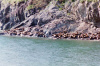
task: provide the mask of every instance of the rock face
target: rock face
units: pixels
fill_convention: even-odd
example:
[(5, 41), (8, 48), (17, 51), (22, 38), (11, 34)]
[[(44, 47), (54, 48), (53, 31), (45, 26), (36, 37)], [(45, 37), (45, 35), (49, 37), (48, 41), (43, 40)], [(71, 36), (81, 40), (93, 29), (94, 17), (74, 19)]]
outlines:
[(5, 30), (8, 29), (9, 29), (15, 25), (16, 25), (16, 23), (20, 22), (26, 19), (24, 17), (23, 7), (22, 6), (14, 8), (10, 6), (12, 5), (7, 5), (4, 9), (0, 11), (1, 19), (0, 20), (2, 24), (1, 29)]
[(16, 24), (15, 29), (18, 25), (19, 26), (23, 24), (23, 26), (28, 26), (26, 27), (33, 26), (37, 25), (42, 26), (46, 24), (55, 19), (59, 19), (60, 17), (65, 16), (65, 15), (64, 11), (59, 11), (59, 10), (55, 5), (51, 4), (48, 5), (50, 6), (48, 6), (43, 10), (38, 13), (36, 13), (36, 14), (31, 16), (17, 25)]
[[(0, 10), (0, 29), (3, 30), (7, 30), (6, 33), (8, 33), (10, 35), (26, 36), (30, 36), (45, 37), (49, 37), (57, 33), (60, 33), (60, 37), (62, 33), (69, 33), (78, 32), (83, 34), (84, 33), (98, 33), (100, 28), (100, 14), (99, 1), (95, 2), (89, 1), (84, 1), (80, 2), (80, 0), (75, 0), (74, 2), (68, 1), (65, 4), (65, 9), (61, 10), (60, 11), (59, 6), (62, 7), (60, 3), (56, 1), (52, 1), (48, 4), (46, 3), (47, 6), (46, 7), (42, 7), (45, 8), (42, 10), (41, 8), (39, 12), (38, 9), (40, 8), (35, 8), (28, 10), (26, 10), (26, 7), (29, 6), (30, 1), (33, 1), (31, 0), (30, 0), (26, 2), (22, 1), (13, 6), (12, 5), (8, 5), (4, 8)], [(73, 37), (73, 36), (67, 36), (69, 37)], [(64, 36), (66, 37), (66, 35), (63, 35)], [(59, 35), (55, 35), (57, 36)], [(74, 37), (75, 38), (75, 35)]]
[(75, 5), (71, 7), (71, 6), (70, 4), (70, 6), (66, 6), (66, 8), (68, 11), (72, 11), (69, 13), (73, 13), (75, 18), (77, 19), (75, 20), (79, 20), (85, 22), (93, 22), (94, 26), (99, 27), (98, 25), (100, 22), (100, 15), (99, 8), (100, 10), (99, 5), (99, 1), (95, 2), (91, 1), (86, 1), (80, 2), (80, 0), (78, 0), (76, 1), (72, 3), (71, 2), (72, 6), (74, 3)]

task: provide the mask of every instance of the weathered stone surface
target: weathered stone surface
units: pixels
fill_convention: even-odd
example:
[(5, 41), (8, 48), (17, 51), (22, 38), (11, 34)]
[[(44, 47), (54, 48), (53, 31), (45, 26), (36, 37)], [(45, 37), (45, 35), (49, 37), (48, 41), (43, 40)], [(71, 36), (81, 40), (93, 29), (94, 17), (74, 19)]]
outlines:
[[(25, 2), (21, 2), (13, 6), (11, 5), (6, 6), (6, 7), (1, 10), (0, 11), (0, 28), (3, 30), (9, 30), (6, 33), (9, 35), (13, 36), (14, 35), (23, 36), (40, 37), (49, 37), (53, 35), (54, 37), (61, 38), (73, 38), (75, 39), (79, 37), (80, 38), (86, 38), (90, 35), (87, 35), (87, 33), (97, 33), (100, 32), (99, 27), (100, 29), (100, 15), (99, 1), (95, 2), (85, 2), (87, 1), (80, 2), (80, 0), (75, 0), (75, 2), (71, 2), (71, 0), (68, 4), (68, 1), (65, 5), (65, 9), (63, 10), (58, 9), (61, 7), (62, 7), (60, 3), (56, 1), (52, 1), (47, 5), (49, 6), (43, 7), (44, 9), (38, 12), (34, 9), (31, 9), (27, 11), (25, 9), (27, 5)], [(91, 34), (91, 35), (90, 39), (98, 39), (94, 37), (96, 36)], [(83, 34), (77, 35), (76, 35), (78, 32)]]

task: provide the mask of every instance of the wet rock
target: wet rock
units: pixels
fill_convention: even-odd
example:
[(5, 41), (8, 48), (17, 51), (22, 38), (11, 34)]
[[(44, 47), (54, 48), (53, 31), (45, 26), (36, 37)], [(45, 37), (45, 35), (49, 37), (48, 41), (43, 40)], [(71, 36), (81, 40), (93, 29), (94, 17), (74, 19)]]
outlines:
[(16, 33), (10, 33), (9, 32), (10, 36), (14, 36), (18, 34)]
[(63, 35), (63, 38), (68, 38), (68, 34), (67, 33)]
[(0, 31), (0, 35), (5, 35), (5, 33), (1, 32)]
[(37, 37), (45, 37), (44, 33), (42, 32), (37, 32)]

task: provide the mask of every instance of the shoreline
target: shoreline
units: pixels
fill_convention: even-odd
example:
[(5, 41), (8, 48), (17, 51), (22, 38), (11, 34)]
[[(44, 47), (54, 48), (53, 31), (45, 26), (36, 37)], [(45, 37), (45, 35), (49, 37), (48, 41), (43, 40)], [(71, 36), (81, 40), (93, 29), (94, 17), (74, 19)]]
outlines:
[(42, 37), (30, 36), (26, 35), (28, 36), (23, 36), (11, 35), (12, 36), (5, 34), (4, 35), (0, 35), (1, 36), (10, 37), (14, 37), (27, 38), (31, 38), (31, 39), (35, 38), (39, 38), (43, 39), (41, 38), (45, 39), (58, 40), (76, 40), (89, 41), (100, 41), (100, 39), (96, 40), (98, 39), (94, 39), (90, 40), (89, 38), (73, 38), (75, 39), (71, 38), (58, 38), (60, 39), (56, 38), (52, 37), (53, 36), (49, 37)]
[[(23, 37), (39, 37), (46, 38), (55, 39), (78, 40), (95, 40), (100, 41), (100, 14), (99, 10), (100, 10), (98, 2), (100, 1), (94, 2), (91, 1), (88, 5), (88, 1), (80, 2), (80, 0), (76, 0), (73, 2), (67, 1), (65, 2), (61, 1), (61, 2), (58, 0), (59, 1), (46, 0), (49, 2), (43, 1), (41, 0), (42, 4), (43, 2), (44, 4), (36, 6), (28, 10), (26, 9), (30, 6), (28, 5), (36, 5), (34, 0), (28, 0), (26, 1), (21, 1), (17, 3), (13, 2), (16, 4), (14, 5), (10, 5), (14, 3), (9, 3), (8, 5), (4, 6), (2, 6), (6, 4), (0, 3), (2, 8), (0, 12), (0, 30), (0, 35), (8, 36)], [(40, 1), (36, 1), (36, 3), (38, 2)], [(74, 6), (72, 5), (75, 4)], [(69, 3), (69, 7), (68, 5)]]
[(25, 30), (25, 28), (23, 27), (19, 28), (17, 28), (9, 30), (2, 30), (0, 31), (0, 35), (7, 36), (21, 37), (25, 37), (38, 38), (39, 37), (44, 38), (57, 39), (63, 39), (70, 40), (68, 39), (73, 40), (91, 40), (100, 41), (100, 32), (94, 33), (88, 33), (76, 32), (72, 32), (68, 33), (67, 31), (62, 31), (64, 32), (57, 33), (46, 35), (46, 34), (43, 30), (39, 31), (35, 31), (31, 32), (31, 30)]

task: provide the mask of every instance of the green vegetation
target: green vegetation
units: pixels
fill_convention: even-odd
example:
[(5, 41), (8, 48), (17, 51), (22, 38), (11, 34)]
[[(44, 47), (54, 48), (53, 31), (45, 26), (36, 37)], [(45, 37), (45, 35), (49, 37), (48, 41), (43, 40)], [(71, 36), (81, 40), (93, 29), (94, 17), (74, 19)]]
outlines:
[(87, 0), (88, 2), (93, 1), (93, 2), (97, 2), (99, 0)]
[(33, 9), (34, 7), (34, 5), (28, 5), (26, 9), (27, 10)]
[(13, 4), (23, 1), (27, 2), (26, 1), (28, 0), (2, 0), (3, 5), (4, 4), (11, 3), (9, 4)]
[(29, 3), (27, 7), (25, 8), (28, 10), (34, 8), (34, 7), (39, 8), (43, 8), (52, 0), (29, 0), (31, 1), (27, 0), (2, 0), (2, 3), (5, 4), (9, 3), (13, 5), (22, 1), (26, 1), (25, 2), (29, 1)]
[(59, 8), (60, 11), (64, 9), (63, 8)]
[(67, 13), (67, 15), (70, 15), (70, 13)]
[(61, 4), (56, 6), (60, 9), (58, 10), (63, 10), (64, 8), (65, 2), (69, 2), (67, 3), (71, 2), (75, 2), (75, 0), (69, 0), (71, 1), (67, 0), (55, 0), (57, 1)]
[(80, 0), (81, 4), (83, 1), (92, 2), (97, 2), (99, 0)]
[[(61, 3), (63, 2), (64, 3), (68, 1), (70, 0), (68, 0), (55, 0), (58, 1)], [(75, 0), (71, 0), (69, 1), (74, 2), (75, 2)]]
[(59, 5), (56, 6), (58, 7), (60, 11), (63, 10), (65, 3), (66, 0), (55, 0), (57, 1), (61, 4)]

